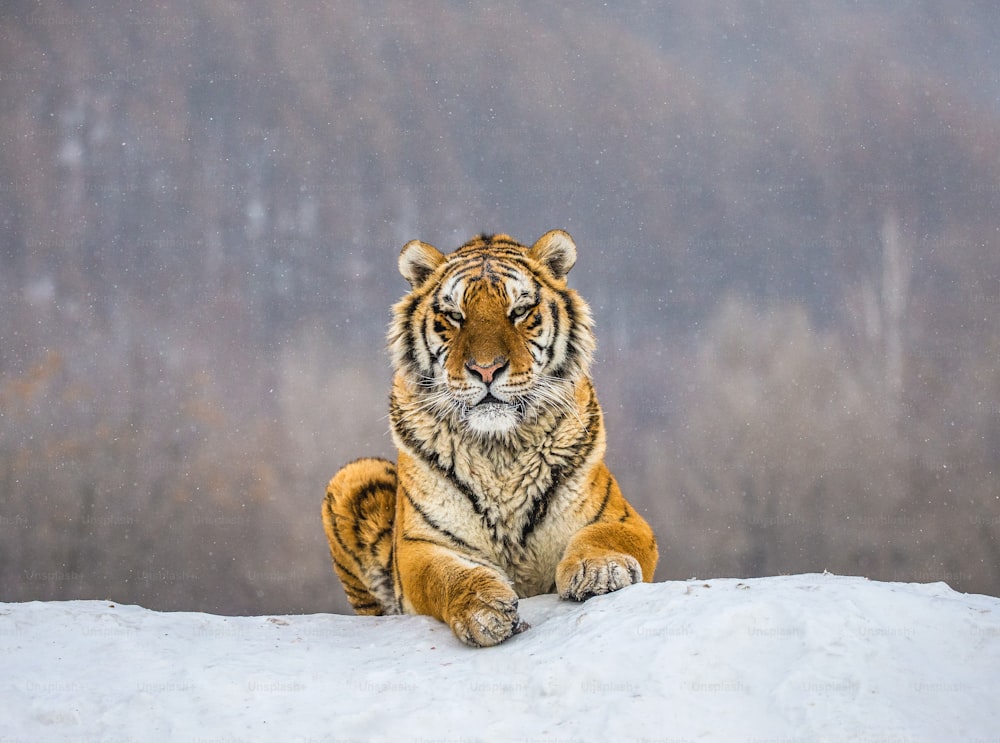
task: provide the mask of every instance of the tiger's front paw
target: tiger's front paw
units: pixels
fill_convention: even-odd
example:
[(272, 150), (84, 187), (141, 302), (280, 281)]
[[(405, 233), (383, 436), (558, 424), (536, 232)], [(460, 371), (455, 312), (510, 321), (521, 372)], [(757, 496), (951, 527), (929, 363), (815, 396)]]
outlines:
[(507, 586), (498, 582), (490, 586), (477, 588), (457, 597), (452, 602), (449, 623), (456, 636), (465, 644), (474, 647), (487, 647), (499, 644), (513, 635), (524, 631), (530, 627), (518, 616), (518, 598), (515, 592)]
[(642, 570), (637, 560), (630, 555), (619, 553), (609, 553), (588, 558), (564, 560), (557, 568), (556, 587), (561, 598), (582, 601), (593, 596), (609, 593), (642, 581)]

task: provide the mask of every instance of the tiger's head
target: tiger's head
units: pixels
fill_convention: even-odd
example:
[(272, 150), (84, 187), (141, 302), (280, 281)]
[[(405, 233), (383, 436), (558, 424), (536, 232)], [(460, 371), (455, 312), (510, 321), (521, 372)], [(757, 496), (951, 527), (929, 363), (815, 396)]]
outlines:
[(389, 342), (396, 371), (406, 376), (421, 408), (442, 421), (464, 426), (480, 435), (505, 435), (549, 409), (572, 410), (575, 381), (588, 372), (595, 345), (590, 312), (585, 302), (566, 283), (566, 276), (576, 261), (576, 247), (568, 233), (553, 229), (528, 248), (506, 235), (479, 236), (447, 256), (428, 244), (415, 240), (405, 244), (399, 258), (399, 270), (411, 285), (411, 292), (394, 306)]

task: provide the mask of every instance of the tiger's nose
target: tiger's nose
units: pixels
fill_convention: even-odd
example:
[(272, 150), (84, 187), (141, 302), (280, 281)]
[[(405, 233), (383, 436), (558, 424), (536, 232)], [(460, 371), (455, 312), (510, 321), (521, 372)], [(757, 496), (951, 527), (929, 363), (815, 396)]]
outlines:
[(489, 384), (491, 383), (495, 374), (507, 366), (507, 361), (502, 357), (498, 357), (485, 366), (474, 360), (466, 361), (466, 368), (478, 376), (484, 383)]

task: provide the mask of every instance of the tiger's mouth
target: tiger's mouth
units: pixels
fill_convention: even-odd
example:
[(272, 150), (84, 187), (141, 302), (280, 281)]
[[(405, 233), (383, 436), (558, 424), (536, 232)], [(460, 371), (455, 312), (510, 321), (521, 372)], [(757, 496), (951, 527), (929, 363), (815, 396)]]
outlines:
[(473, 430), (481, 434), (499, 434), (507, 432), (516, 427), (522, 422), (522, 407), (515, 402), (510, 402), (499, 399), (489, 392), (483, 398), (467, 408), (464, 418), (467, 425)]
[(478, 408), (485, 405), (514, 406), (514, 403), (501, 400), (493, 395), (490, 391), (486, 395), (472, 406), (474, 408)]

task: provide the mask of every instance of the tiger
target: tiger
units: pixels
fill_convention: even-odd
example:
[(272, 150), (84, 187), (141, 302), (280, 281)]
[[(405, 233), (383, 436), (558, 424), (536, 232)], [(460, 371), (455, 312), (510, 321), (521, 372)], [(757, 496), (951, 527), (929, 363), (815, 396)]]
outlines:
[(604, 461), (606, 438), (603, 414), (589, 374), (596, 344), (590, 307), (566, 282), (578, 254), (569, 233), (552, 229), (527, 248), (506, 234), (478, 235), (448, 255), (417, 239), (405, 244), (397, 263), (411, 290), (393, 306), (387, 342), (393, 370), (388, 416), (398, 461), (369, 457), (348, 463), (330, 480), (322, 506), (322, 517), (334, 569), (355, 612), (362, 615), (421, 614), (446, 622), (459, 640), (471, 647), (492, 647), (529, 628), (518, 611), (518, 599), (555, 592), (563, 599), (580, 601), (652, 579), (658, 559), (657, 541), (647, 521), (628, 503)]

